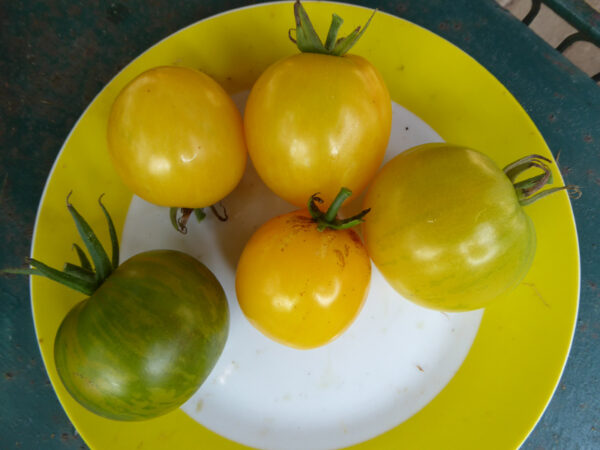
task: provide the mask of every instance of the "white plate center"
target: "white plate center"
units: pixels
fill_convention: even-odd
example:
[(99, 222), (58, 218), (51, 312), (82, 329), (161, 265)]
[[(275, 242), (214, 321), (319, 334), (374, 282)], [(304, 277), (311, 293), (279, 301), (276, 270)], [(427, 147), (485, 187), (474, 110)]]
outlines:
[[(447, 314), (422, 308), (405, 300), (388, 285), (374, 265), (369, 296), (358, 318), (342, 336), (328, 345), (314, 350), (295, 350), (269, 340), (251, 326), (239, 308), (234, 288), (235, 268), (243, 247), (253, 232), (271, 217), (293, 210), (292, 206), (272, 194), (260, 180), (249, 161), (247, 171), (237, 189), (222, 202), (229, 216), (228, 222), (220, 222), (207, 210), (207, 217), (201, 224), (191, 218), (187, 236), (179, 235), (170, 225), (168, 209), (154, 206), (134, 196), (128, 214), (122, 237), (121, 254), (122, 260), (142, 251), (163, 248), (182, 250), (197, 258), (213, 271), (226, 291), (231, 311), (230, 334), (221, 358), (204, 384), (182, 408), (192, 418), (220, 435), (250, 446), (268, 449), (320, 449), (339, 448), (367, 440), (398, 425), (419, 411), (437, 395), (456, 373), (467, 354), (478, 330), (483, 311), (455, 314)], [(441, 142), (439, 135), (419, 118), (397, 104), (393, 104), (392, 134), (385, 161), (413, 146), (429, 142)], [(234, 98), (242, 111), (248, 93), (241, 93)], [(357, 209), (357, 201), (347, 209)]]

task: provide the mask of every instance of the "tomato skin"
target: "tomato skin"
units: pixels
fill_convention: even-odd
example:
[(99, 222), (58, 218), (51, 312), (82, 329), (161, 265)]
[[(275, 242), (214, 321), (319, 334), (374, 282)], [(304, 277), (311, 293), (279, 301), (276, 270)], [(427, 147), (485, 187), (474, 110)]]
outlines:
[(227, 338), (229, 326), (229, 310), (223, 289), (215, 277), (203, 264), (183, 253), (170, 250), (156, 250), (135, 255), (117, 268), (91, 296), (74, 307), (63, 321), (58, 331), (54, 346), (56, 368), (68, 392), (81, 404), (94, 413), (114, 420), (140, 420), (159, 416), (180, 406), (196, 391), (208, 375), (221, 354)]
[(328, 205), (344, 185), (357, 195), (365, 188), (378, 169), (383, 159), (391, 130), (391, 101), (386, 85), (376, 68), (365, 59), (355, 55), (335, 56), (310, 53), (301, 53), (276, 62), (263, 73), (252, 88), (244, 114), (244, 125), (249, 155), (259, 175), (268, 187), (279, 196), (298, 207), (305, 206), (306, 199), (317, 191)]
[(128, 187), (141, 198), (160, 206), (198, 208), (212, 205), (225, 197), (235, 188), (244, 173), (247, 156), (241, 115), (232, 100), (216, 81), (200, 71), (181, 67), (157, 67), (141, 74), (127, 85), (117, 97), (110, 112), (107, 135), (109, 153), (117, 172)]
[(238, 263), (236, 277), (236, 292), (241, 309), (252, 324), (265, 335), (283, 344), (300, 349), (314, 348), (326, 344), (341, 334), (357, 316), (367, 296), (371, 270), (371, 265), (367, 252), (358, 235), (352, 230), (325, 230), (320, 233), (307, 210), (300, 210), (271, 219), (255, 232), (246, 245)]
[(397, 291), (408, 299), (427, 307), (449, 311), (465, 311), (484, 307), (500, 295), (516, 286), (528, 272), (535, 254), (535, 232), (532, 222), (522, 209), (512, 184), (506, 175), (486, 155), (467, 148), (445, 144), (425, 144), (402, 153), (389, 162), (376, 177), (364, 200), (364, 206), (372, 208), (363, 227), (365, 243), (374, 262), (387, 280)]

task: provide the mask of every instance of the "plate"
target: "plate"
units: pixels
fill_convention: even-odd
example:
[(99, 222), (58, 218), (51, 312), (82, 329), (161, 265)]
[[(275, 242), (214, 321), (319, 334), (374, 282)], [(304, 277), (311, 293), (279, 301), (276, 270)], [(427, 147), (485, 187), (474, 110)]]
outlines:
[[(229, 218), (225, 224), (211, 215), (201, 223), (192, 222), (186, 237), (174, 232), (166, 210), (134, 197), (131, 202), (122, 235), (122, 258), (152, 249), (171, 248), (189, 253), (205, 263), (223, 284), (230, 303), (231, 320), (229, 337), (221, 358), (203, 385), (181, 409), (199, 423), (227, 438), (260, 448), (297, 450), (338, 448), (367, 440), (400, 424), (421, 409), (442, 390), (459, 368), (470, 348), (481, 321), (482, 311), (459, 314), (446, 314), (419, 307), (402, 298), (393, 290), (374, 266), (368, 297), (358, 318), (344, 334), (328, 345), (308, 351), (295, 350), (271, 341), (252, 327), (239, 308), (235, 291), (235, 267), (244, 246), (253, 232), (269, 218), (296, 209), (269, 191), (250, 165), (239, 185), (219, 206), (226, 208)], [(395, 102), (392, 106), (392, 134), (386, 154), (386, 160), (412, 146), (442, 139), (431, 127)], [(358, 212), (363, 201), (359, 198), (342, 211), (347, 217)], [(244, 110), (247, 90), (233, 95), (240, 110)]]
[[(79, 238), (64, 204), (67, 194), (93, 227), (104, 230), (104, 218), (96, 203), (102, 192), (122, 240), (123, 257), (152, 247), (182, 248), (205, 262), (225, 285), (232, 312), (232, 331), (221, 359), (203, 386), (182, 408), (156, 419), (142, 422), (118, 422), (100, 418), (78, 405), (66, 392), (57, 375), (53, 359), (53, 341), (60, 322), (82, 296), (44, 279), (31, 280), (33, 315), (40, 348), (51, 381), (62, 404), (77, 430), (92, 448), (130, 449), (169, 448), (337, 448), (347, 446), (359, 448), (517, 448), (535, 425), (551, 397), (564, 367), (574, 330), (579, 294), (579, 261), (575, 225), (567, 194), (558, 193), (526, 208), (537, 229), (538, 245), (535, 262), (524, 282), (487, 310), (461, 314), (444, 314), (414, 306), (393, 292), (375, 270), (369, 297), (358, 319), (342, 337), (325, 347), (307, 352), (288, 349), (265, 339), (247, 323), (238, 308), (233, 289), (235, 263), (247, 236), (269, 217), (293, 208), (269, 193), (249, 166), (241, 185), (223, 201), (232, 219), (224, 225), (212, 220), (190, 226), (189, 235), (182, 237), (169, 228), (167, 211), (134, 198), (117, 177), (107, 155), (105, 134), (108, 111), (119, 90), (140, 72), (160, 64), (200, 68), (221, 83), (243, 109), (245, 93), (267, 65), (296, 51), (285, 36), (293, 23), (291, 3), (273, 3), (236, 10), (201, 21), (161, 41), (132, 62), (109, 83), (86, 110), (70, 134), (53, 167), (40, 203), (33, 241), (32, 255), (56, 267), (76, 259), (70, 245)], [(404, 20), (379, 12), (353, 52), (366, 57), (381, 71), (394, 101), (393, 133), (386, 158), (419, 143), (443, 140), (485, 151), (500, 167), (533, 152), (553, 158), (539, 131), (515, 99), (490, 73), (458, 48), (430, 32)], [(305, 5), (318, 31), (326, 29), (333, 11), (345, 18), (345, 30), (365, 22), (372, 11), (340, 3), (309, 2)], [(246, 210), (253, 201), (265, 206), (249, 216)], [(553, 172), (557, 184), (563, 182), (559, 172)]]

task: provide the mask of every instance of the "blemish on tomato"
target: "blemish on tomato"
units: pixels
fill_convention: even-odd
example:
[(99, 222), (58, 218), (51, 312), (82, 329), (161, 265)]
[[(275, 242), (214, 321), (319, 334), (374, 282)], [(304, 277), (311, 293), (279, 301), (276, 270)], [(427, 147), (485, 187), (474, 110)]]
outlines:
[(361, 247), (363, 246), (362, 242), (357, 233), (351, 232), (350, 235), (351, 240), (358, 246)]
[(338, 249), (334, 249), (334, 251), (338, 259), (338, 265), (343, 268), (345, 267), (345, 259), (343, 253)]

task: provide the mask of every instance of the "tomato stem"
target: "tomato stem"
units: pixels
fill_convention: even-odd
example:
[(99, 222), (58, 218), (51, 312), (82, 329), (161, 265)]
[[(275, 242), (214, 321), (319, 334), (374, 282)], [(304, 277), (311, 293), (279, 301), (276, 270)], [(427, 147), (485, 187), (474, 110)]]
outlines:
[(336, 14), (332, 14), (332, 19), (325, 43), (322, 42), (315, 30), (306, 11), (299, 0), (294, 3), (294, 14), (296, 26), (294, 30), (296, 35), (295, 40), (291, 35), (292, 30), (288, 33), (290, 40), (295, 43), (300, 51), (306, 53), (317, 53), (335, 56), (342, 56), (347, 53), (360, 38), (370, 23), (377, 10), (374, 10), (362, 29), (359, 25), (348, 36), (338, 39), (337, 35), (343, 22), (342, 18)]
[(519, 175), (526, 170), (531, 167), (535, 164), (541, 165), (545, 163), (551, 163), (551, 160), (543, 156), (535, 154), (533, 154), (524, 157), (506, 166), (503, 170), (513, 183)]
[(342, 187), (340, 191), (328, 209), (324, 217), (324, 221), (331, 222), (336, 218), (338, 210), (339, 210), (345, 200), (351, 196), (352, 192), (347, 188)]
[(323, 200), (319, 197), (317, 193), (311, 196), (308, 202), (308, 209), (313, 219), (318, 225), (317, 227), (320, 232), (328, 228), (339, 230), (351, 228), (363, 222), (363, 218), (371, 209), (367, 209), (347, 219), (337, 219), (337, 213), (345, 200), (352, 195), (352, 191), (348, 188), (342, 187), (340, 191), (325, 214), (318, 208), (317, 203), (323, 203)]
[(85, 269), (93, 270), (90, 262), (87, 256), (80, 246), (75, 243), (74, 242), (73, 247), (76, 251), (77, 254), (80, 261), (81, 267)]
[(80, 246), (73, 243), (73, 247), (77, 253), (80, 265), (66, 263), (62, 271), (53, 268), (33, 258), (25, 258), (28, 267), (1, 270), (0, 273), (43, 276), (87, 295), (92, 295), (95, 291), (110, 275), (118, 265), (119, 253), (117, 234), (112, 220), (108, 212), (102, 203), (102, 195), (98, 200), (107, 221), (112, 245), (112, 262), (95, 233), (90, 226), (69, 201), (71, 193), (66, 198), (67, 208), (71, 214), (79, 234), (86, 247), (91, 258), (92, 263)]
[[(206, 214), (202, 208), (186, 208), (170, 207), (170, 221), (175, 230), (183, 234), (187, 234), (187, 224), (193, 212), (198, 222), (202, 222), (206, 218)], [(219, 204), (222, 210), (222, 213), (218, 211), (215, 205), (211, 205), (210, 208), (215, 217), (220, 221), (224, 222), (228, 220), (228, 215), (226, 209), (220, 201)]]
[(334, 50), (337, 39), (337, 35), (342, 24), (343, 24), (343, 19), (335, 13), (332, 16), (332, 21), (328, 33), (325, 43), (325, 48), (327, 52), (331, 52)]
[(525, 206), (531, 204), (540, 199), (555, 192), (564, 190), (568, 191), (570, 197), (576, 199), (580, 198), (582, 194), (581, 190), (579, 186), (573, 185), (567, 185), (565, 186), (550, 188), (542, 191), (530, 197), (518, 200), (522, 206)]
[[(551, 163), (551, 160), (540, 155), (534, 154), (522, 158), (506, 166), (503, 170), (506, 175), (513, 184), (520, 204), (524, 206), (528, 205), (550, 194), (566, 189), (573, 198), (578, 198), (582, 195), (578, 186), (572, 185), (558, 187), (542, 190), (546, 185), (553, 183), (553, 177), (552, 172), (547, 163)], [(530, 168), (536, 168), (542, 170), (541, 174), (516, 182), (518, 176)]]
[(227, 211), (223, 204), (220, 201), (219, 204), (222, 210), (222, 214), (218, 211), (215, 205), (211, 205), (211, 210), (217, 219), (222, 222), (226, 222), (228, 220), (228, 216)]
[(113, 270), (117, 268), (119, 264), (119, 244), (117, 235), (115, 227), (111, 217), (102, 202), (102, 197), (105, 195), (103, 194), (99, 197), (98, 202), (104, 214), (107, 221), (111, 241), (112, 253), (111, 261)]
[(206, 213), (204, 212), (203, 208), (197, 208), (195, 209), (194, 210), (194, 215), (195, 215), (198, 222), (199, 222), (203, 221), (206, 217)]
[(63, 268), (63, 272), (70, 274), (78, 278), (91, 284), (95, 284), (95, 275), (93, 271), (94, 270), (86, 269), (71, 263), (66, 263)]
[[(112, 273), (113, 266), (105, 250), (93, 230), (85, 220), (73, 206), (69, 202), (70, 192), (67, 198), (67, 207), (72, 216), (81, 238), (91, 257), (94, 267), (96, 278), (100, 284)], [(111, 225), (113, 220), (109, 220), (109, 228), (115, 228)]]
[[(170, 210), (170, 216), (171, 222), (173, 226), (176, 230), (182, 234), (187, 234), (187, 224), (191, 215), (194, 210), (193, 208), (183, 208), (172, 207)], [(180, 212), (182, 216), (178, 217), (178, 212)], [(195, 216), (199, 217), (198, 215)]]

